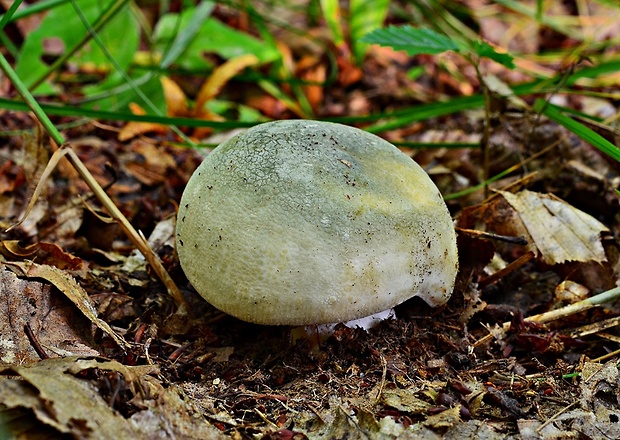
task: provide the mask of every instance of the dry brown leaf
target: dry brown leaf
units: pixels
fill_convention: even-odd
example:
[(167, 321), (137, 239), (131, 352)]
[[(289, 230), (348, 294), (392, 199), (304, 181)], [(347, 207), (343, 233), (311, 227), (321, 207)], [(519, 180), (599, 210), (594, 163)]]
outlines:
[(25, 277), (32, 278), (41, 278), (46, 280), (52, 284), (74, 303), (83, 314), (88, 319), (116, 342), (120, 348), (125, 349), (129, 347), (129, 345), (122, 336), (118, 334), (105, 322), (98, 318), (96, 309), (91, 302), (87, 293), (76, 281), (70, 274), (55, 267), (47, 265), (41, 265), (31, 262), (10, 262), (11, 267), (19, 268)]
[(26, 177), (23, 168), (15, 164), (10, 161), (6, 161), (0, 168), (0, 194), (2, 194), (14, 191), (22, 185), (24, 184)]
[[(118, 138), (119, 141), (126, 141), (136, 136), (151, 132), (164, 132), (168, 129), (160, 124), (149, 122), (138, 122), (130, 121), (119, 131)], [(146, 113), (137, 103), (130, 103), (129, 107), (133, 114), (140, 115), (145, 115)]]
[(393, 389), (384, 389), (381, 396), (382, 403), (386, 405), (401, 411), (413, 414), (423, 414), (432, 406), (423, 400), (415, 396), (413, 390), (395, 388)]
[(354, 64), (349, 46), (345, 43), (336, 46), (336, 60), (338, 68), (338, 72), (337, 81), (344, 87), (349, 87), (362, 79), (363, 73), (361, 69)]
[(189, 114), (187, 98), (181, 87), (176, 82), (165, 76), (160, 78), (164, 94), (168, 116), (177, 116), (181, 117)]
[[(0, 408), (5, 408), (0, 413), (0, 423), (5, 431), (2, 438), (36, 438), (42, 432), (48, 435), (50, 427), (57, 431), (56, 439), (61, 432), (71, 438), (90, 439), (145, 439), (149, 437), (141, 432), (137, 427), (115, 411), (99, 394), (94, 386), (87, 381), (72, 376), (85, 369), (100, 368), (128, 374), (124, 379), (130, 381), (139, 374), (143, 374), (144, 369), (136, 372), (115, 362), (101, 362), (71, 358), (58, 358), (46, 360), (32, 366), (17, 365), (7, 366), (0, 369), (0, 375), (19, 376), (21, 380), (10, 378), (0, 378)], [(29, 435), (17, 437), (24, 426), (16, 426), (4, 416), (6, 410), (22, 410), (22, 418), (28, 419), (27, 428)], [(29, 409), (30, 414), (23, 414)]]
[(515, 209), (541, 255), (544, 261), (549, 264), (555, 264), (571, 261), (587, 262), (588, 261), (603, 262), (607, 260), (600, 238), (600, 233), (610, 231), (607, 227), (589, 215), (577, 209), (551, 194), (541, 194), (524, 190), (514, 194), (503, 191), (498, 191), (510, 205)]
[(64, 269), (77, 271), (86, 270), (88, 266), (82, 259), (67, 252), (55, 243), (43, 242), (35, 243), (30, 245), (22, 246), (19, 240), (5, 240), (0, 243), (0, 252), (9, 258), (26, 259), (36, 260), (41, 263), (44, 262), (60, 269)]
[(136, 159), (127, 162), (126, 167), (137, 180), (146, 185), (150, 186), (165, 182), (168, 178), (167, 172), (175, 168), (176, 163), (172, 156), (151, 142), (145, 142), (140, 139), (136, 139), (131, 144), (132, 152), (136, 154)]
[(222, 88), (228, 81), (245, 68), (253, 65), (258, 64), (259, 60), (254, 54), (245, 54), (229, 60), (215, 69), (207, 80), (202, 85), (196, 100), (195, 115), (198, 119), (211, 115), (205, 105), (212, 99), (218, 95)]
[(317, 57), (308, 55), (300, 60), (297, 66), (296, 75), (301, 79), (310, 83), (317, 83), (303, 86), (303, 91), (307, 98), (309, 103), (314, 111), (317, 111), (323, 102), (324, 94), (324, 88), (322, 84), (324, 83), (327, 77), (327, 67)]
[(135, 385), (144, 375), (159, 373), (159, 367), (155, 365), (149, 365), (127, 366), (113, 360), (106, 360), (91, 358), (81, 358), (77, 359), (73, 359), (73, 362), (66, 371), (76, 375), (85, 370), (95, 369), (118, 372), (122, 374), (129, 387), (136, 391), (134, 384)]
[(74, 306), (58, 292), (37, 281), (20, 279), (13, 273), (3, 267), (0, 273), (0, 306), (0, 362), (28, 364), (41, 360), (27, 334), (24, 327), (28, 326), (34, 335), (45, 355), (97, 355), (98, 352), (90, 348), (92, 336), (91, 326), (87, 319), (77, 314)]
[[(174, 116), (183, 117), (189, 114), (188, 104), (186, 95), (177, 83), (167, 77), (161, 77), (160, 82), (161, 82), (167, 109), (167, 116)], [(169, 128), (163, 125), (151, 122), (136, 122), (130, 121), (119, 131), (118, 138), (121, 141), (125, 141), (139, 135), (151, 132), (165, 133)], [(136, 103), (130, 103), (129, 106), (133, 114), (140, 115), (145, 115), (147, 112)]]
[(423, 423), (425, 425), (437, 429), (452, 427), (459, 424), (460, 420), (460, 404), (455, 406), (437, 414), (428, 417)]
[(144, 402), (148, 409), (131, 415), (130, 421), (136, 426), (150, 439), (168, 439), (172, 438), (183, 439), (193, 439), (216, 440), (224, 437), (221, 431), (206, 422), (203, 417), (197, 417), (201, 412), (187, 396), (182, 394), (178, 387), (171, 387), (163, 389), (160, 384), (160, 390), (156, 401)]

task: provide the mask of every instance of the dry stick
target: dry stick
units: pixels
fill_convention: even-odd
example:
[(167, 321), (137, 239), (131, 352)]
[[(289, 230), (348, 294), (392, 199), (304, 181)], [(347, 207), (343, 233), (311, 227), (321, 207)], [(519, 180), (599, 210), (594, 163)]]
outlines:
[(478, 285), (481, 289), (497, 281), (516, 270), (528, 262), (535, 257), (535, 253), (533, 251), (529, 251), (512, 262), (502, 269), (501, 269), (485, 278), (479, 281)]
[(603, 330), (620, 325), (620, 315), (615, 317), (611, 318), (591, 324), (589, 324), (576, 328), (571, 329), (569, 333), (570, 337), (581, 337), (597, 333), (599, 333)]
[(539, 433), (547, 426), (551, 423), (555, 421), (559, 416), (580, 402), (576, 401), (566, 406), (551, 417), (545, 422), (537, 428), (536, 432)]
[(620, 353), (620, 349), (619, 349), (602, 356), (596, 358), (591, 361), (592, 362), (601, 362), (614, 357), (618, 356)]
[[(578, 302), (561, 308), (540, 314), (525, 318), (524, 321), (538, 323), (542, 324), (581, 312), (582, 312), (620, 297), (620, 287), (615, 288)], [(493, 338), (493, 334), (488, 334), (472, 345), (475, 346), (479, 346), (487, 342)], [(510, 328), (511, 322), (505, 322), (502, 326), (503, 330), (506, 331)]]
[(495, 240), (518, 245), (527, 245), (528, 243), (527, 239), (521, 236), (510, 236), (498, 234), (493, 233), (485, 231), (472, 229), (456, 227), (456, 232), (463, 233), (472, 237), (480, 238), (484, 239)]
[(129, 239), (133, 242), (151, 266), (165, 286), (175, 302), (178, 308), (178, 312), (182, 314), (189, 314), (189, 308), (182, 294), (164, 267), (160, 259), (151, 248), (144, 236), (135, 229), (110, 198), (69, 145), (65, 144), (62, 148), (68, 150), (67, 158), (76, 169), (82, 178), (107, 210), (111, 217), (116, 220)]

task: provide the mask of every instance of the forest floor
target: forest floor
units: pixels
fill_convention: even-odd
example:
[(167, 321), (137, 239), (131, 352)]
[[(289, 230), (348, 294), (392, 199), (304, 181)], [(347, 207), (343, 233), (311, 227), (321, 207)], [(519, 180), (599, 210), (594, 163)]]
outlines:
[[(617, 287), (619, 273), (619, 164), (563, 127), (499, 100), (489, 113), (489, 177), (515, 167), (489, 187), (446, 200), (457, 227), (460, 268), (454, 293), (447, 305), (434, 309), (415, 297), (396, 307), (392, 317), (367, 330), (338, 324), (330, 334), (321, 335), (314, 329), (255, 325), (235, 319), (211, 307), (193, 289), (181, 271), (174, 247), (174, 219), (183, 188), (206, 152), (173, 145), (174, 136), (164, 128), (119, 140), (124, 123), (92, 120), (62, 131), (72, 148), (134, 226), (144, 233), (189, 304), (192, 316), (177, 314), (173, 299), (117, 225), (108, 221), (78, 173), (63, 159), (47, 179), (37, 203), (22, 225), (0, 235), (0, 372), (0, 427), (18, 438), (190, 438), (336, 439), (415, 438), (525, 438), (620, 438), (620, 376), (618, 372), (619, 306), (612, 302), (546, 321), (527, 319)], [(467, 86), (431, 72), (416, 82), (405, 75), (411, 61), (402, 53), (379, 49), (370, 52), (356, 79), (346, 86), (338, 82), (318, 92), (316, 115), (326, 117), (385, 111), (411, 102), (406, 91), (422, 87), (467, 94)], [(0, 145), (0, 225), (3, 231), (21, 217), (55, 146), (33, 132), (5, 138)], [(445, 197), (473, 186), (482, 180), (483, 160), (480, 148), (405, 149), (429, 174)], [(419, 122), (381, 134), (392, 142), (482, 142), (486, 117), (483, 109)], [(249, 94), (239, 98), (275, 119), (296, 117), (269, 97)], [(31, 130), (35, 125), (27, 114), (4, 111), (0, 120), (1, 131)], [(617, 112), (609, 103), (570, 97), (573, 106)], [(477, 81), (466, 62), (447, 55), (446, 60), (460, 67), (473, 85)], [(235, 94), (244, 89), (233, 81), (227, 87)], [(53, 121), (61, 126), (75, 119), (59, 117)]]

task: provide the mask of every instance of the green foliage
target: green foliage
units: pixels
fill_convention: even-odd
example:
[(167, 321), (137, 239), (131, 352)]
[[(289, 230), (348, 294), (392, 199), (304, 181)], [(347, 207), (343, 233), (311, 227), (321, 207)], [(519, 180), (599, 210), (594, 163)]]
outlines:
[(144, 109), (156, 114), (164, 114), (166, 110), (166, 103), (159, 77), (161, 71), (165, 71), (183, 52), (195, 37), (211, 14), (215, 6), (213, 2), (203, 1), (196, 7), (188, 8), (185, 26), (177, 31), (174, 39), (167, 47), (158, 66), (160, 72), (152, 70), (144, 72), (134, 70), (127, 72), (123, 68), (118, 69), (101, 84), (84, 87), (84, 92), (92, 101), (95, 97), (95, 104), (98, 108), (109, 109), (127, 108), (128, 103), (136, 102)]
[(175, 62), (178, 58), (187, 48), (192, 42), (212, 13), (216, 3), (209, 1), (202, 1), (198, 6), (188, 8), (185, 14), (185, 25), (176, 33), (172, 42), (167, 45), (161, 61), (158, 67), (165, 69)]
[[(49, 66), (43, 59), (45, 45), (59, 40), (66, 50), (80, 43), (87, 35), (87, 29), (71, 3), (66, 3), (51, 10), (38, 28), (28, 35), (21, 49), (15, 70), (26, 86), (30, 86), (47, 71)], [(121, 67), (128, 67), (138, 47), (139, 41), (139, 27), (129, 8), (126, 6), (99, 32), (99, 36), (108, 49), (110, 53)], [(86, 66), (103, 71), (111, 71), (111, 64), (100, 48), (91, 40), (69, 60), (79, 66)], [(115, 0), (74, 0), (76, 4), (90, 23), (94, 23), (103, 12), (113, 4)], [(42, 83), (34, 92), (41, 94), (50, 94), (55, 91), (48, 85)]]
[[(261, 63), (271, 62), (279, 57), (278, 49), (248, 34), (236, 30), (210, 16), (202, 25), (192, 40), (178, 58), (176, 63), (179, 67), (189, 70), (203, 70), (210, 65), (204, 57), (204, 53), (215, 53), (227, 60), (244, 54), (254, 54)], [(174, 40), (178, 32), (186, 26), (194, 8), (187, 8), (180, 14), (172, 13), (166, 14), (159, 20), (155, 29), (155, 36), (156, 46), (161, 52), (165, 51), (167, 46)]]
[[(368, 44), (362, 40), (366, 34), (380, 27), (383, 23), (387, 15), (390, 3), (390, 0), (349, 0), (348, 17), (349, 39), (355, 61), (359, 64), (361, 64), (368, 48)], [(332, 36), (332, 41), (337, 46), (345, 44), (345, 33), (343, 26), (342, 12), (340, 8), (339, 0), (320, 0), (323, 16)]]
[(339, 4), (339, 0), (320, 0), (321, 7), (325, 21), (331, 33), (333, 42), (336, 45), (341, 45), (344, 41), (344, 33), (341, 24), (341, 12)]
[[(131, 103), (135, 103), (150, 113), (157, 114), (165, 114), (166, 108), (165, 98), (159, 77), (151, 74), (142, 74), (139, 72), (133, 72), (129, 74), (124, 74), (115, 72), (107, 78), (107, 80), (100, 84), (91, 86), (86, 86), (82, 89), (87, 97), (85, 105), (90, 108), (96, 108), (106, 110), (110, 110), (125, 109)], [(142, 98), (147, 97), (147, 100)]]
[(363, 42), (391, 47), (397, 50), (403, 50), (412, 56), (420, 54), (438, 54), (450, 50), (455, 51), (459, 51), (459, 46), (451, 39), (428, 28), (416, 28), (409, 25), (397, 27), (391, 26), (373, 31), (362, 38)]
[(482, 41), (475, 41), (473, 45), (473, 49), (476, 54), (481, 57), (485, 57), (490, 59), (508, 68), (513, 69), (515, 68), (514, 60), (512, 56), (508, 54), (504, 53), (500, 53), (496, 52), (494, 48), (486, 42)]
[(368, 43), (361, 41), (363, 37), (370, 32), (381, 27), (387, 15), (390, 0), (350, 0), (349, 12), (350, 16), (350, 37), (352, 46), (353, 54), (358, 63), (362, 62), (368, 47)]
[(373, 31), (362, 38), (362, 41), (373, 44), (392, 47), (396, 50), (403, 50), (412, 56), (420, 54), (439, 54), (448, 51), (453, 51), (464, 54), (471, 60), (471, 55), (489, 58), (511, 69), (515, 67), (512, 56), (508, 54), (501, 54), (495, 51), (493, 47), (487, 43), (482, 41), (474, 41), (471, 45), (453, 40), (447, 36), (428, 28), (417, 28), (410, 25), (403, 26), (391, 26)]

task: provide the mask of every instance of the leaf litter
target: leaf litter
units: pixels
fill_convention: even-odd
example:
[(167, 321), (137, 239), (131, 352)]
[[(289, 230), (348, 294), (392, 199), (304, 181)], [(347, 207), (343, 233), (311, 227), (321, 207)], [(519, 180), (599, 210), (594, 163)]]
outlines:
[[(195, 318), (176, 315), (173, 301), (118, 227), (101, 222), (100, 207), (73, 170), (61, 161), (41, 190), (42, 196), (25, 223), (3, 235), (2, 269), (0, 419), (7, 438), (27, 438), (32, 434), (86, 438), (382, 438), (618, 438), (619, 381), (617, 368), (618, 310), (614, 302), (591, 303), (569, 315), (565, 311), (616, 287), (618, 276), (618, 165), (557, 125), (509, 112), (493, 115), (490, 176), (515, 166), (514, 171), (492, 185), (499, 193), (489, 198), (480, 190), (448, 202), (460, 229), (488, 232), (477, 237), (459, 231), (461, 271), (455, 293), (446, 308), (432, 309), (414, 298), (396, 308), (395, 319), (385, 320), (369, 331), (337, 325), (326, 340), (310, 337), (292, 342), (291, 328), (253, 326), (220, 313), (197, 296), (181, 272), (166, 232), (187, 179), (203, 157), (195, 151), (167, 145), (168, 131), (156, 126), (118, 127), (92, 123), (67, 132), (80, 157), (133, 225), (145, 234), (189, 304)], [(386, 49), (372, 48), (363, 74), (352, 62), (345, 46), (336, 61), (348, 72), (332, 86), (304, 89), (311, 109), (321, 116), (355, 115), (384, 110), (394, 102), (435, 101), (451, 90), (465, 91), (477, 81), (469, 70), (448, 56), (444, 61), (448, 67), (465, 72), (467, 84), (444, 77), (430, 58), (421, 57), (428, 67), (418, 82), (406, 77), (409, 59)], [(0, 171), (0, 222), (7, 228), (24, 210), (47, 151), (42, 143), (13, 140), (0, 146), (3, 162)], [(445, 195), (479, 184), (481, 155), (476, 149), (440, 149), (409, 153), (429, 171)], [(392, 141), (423, 142), (434, 136), (456, 142), (477, 142), (482, 132), (481, 115), (474, 113), (417, 123), (385, 133)], [(302, 111), (293, 104), (253, 90), (239, 100), (269, 117), (291, 117)], [(328, 67), (320, 49), (305, 50), (306, 58), (290, 50), (291, 71), (310, 81), (323, 78)], [(211, 90), (237, 97), (225, 71)], [(7, 113), (1, 124), (28, 126), (17, 114)], [(176, 93), (176, 113), (188, 112), (187, 97)], [(492, 17), (481, 18), (483, 33), (493, 33)], [(527, 163), (528, 179), (523, 180), (523, 158), (534, 158)], [(527, 246), (505, 238), (526, 237)], [(521, 44), (533, 44), (520, 33)]]
[[(217, 438), (221, 436), (279, 438), (491, 438), (547, 438), (576, 429), (592, 432), (598, 422), (613, 435), (614, 403), (617, 375), (593, 382), (567, 375), (585, 371), (583, 359), (595, 359), (615, 350), (614, 342), (597, 335), (603, 331), (613, 334), (618, 326), (612, 322), (590, 331), (575, 332), (589, 323), (614, 319), (614, 307), (591, 307), (545, 326), (527, 319), (537, 313), (559, 310), (587, 296), (615, 286), (618, 245), (592, 216), (570, 204), (545, 195), (545, 186), (552, 188), (566, 176), (562, 168), (553, 179), (539, 174), (525, 184), (533, 190), (501, 193), (472, 207), (460, 208), (459, 227), (488, 231), (505, 236), (526, 235), (537, 254), (488, 284), (479, 282), (529, 252), (525, 245), (460, 234), (461, 280), (448, 306), (437, 311), (414, 299), (396, 308), (396, 319), (386, 320), (369, 331), (337, 325), (332, 335), (318, 344), (311, 335), (293, 344), (290, 329), (242, 323), (213, 309), (194, 293), (180, 271), (169, 238), (174, 202), (200, 159), (199, 153), (180, 148), (144, 146), (133, 150), (118, 142), (114, 148), (118, 185), (109, 187), (114, 199), (150, 237), (150, 243), (181, 288), (197, 319), (176, 317), (173, 302), (123, 236), (118, 232), (101, 242), (101, 225), (84, 215), (65, 233), (52, 227), (59, 207), (47, 205), (36, 225), (39, 239), (28, 244), (16, 241), (25, 225), (3, 237), (7, 308), (0, 312), (3, 330), (0, 349), (7, 376), (0, 381), (10, 392), (0, 394), (0, 404), (6, 427), (18, 422), (43, 431), (70, 433), (81, 438), (97, 438), (103, 432), (96, 423), (112, 424), (137, 438)], [(584, 219), (595, 227), (586, 234), (591, 251), (580, 254), (571, 251), (553, 265), (545, 260), (546, 248), (537, 244), (529, 230), (545, 222), (527, 220), (528, 210), (508, 203), (506, 196), (533, 198), (551, 216), (543, 201), (556, 203), (569, 213), (559, 225), (579, 237)], [(75, 414), (72, 420), (50, 415), (50, 406), (67, 404), (66, 386), (89, 401), (97, 416)], [(450, 151), (417, 154), (419, 162), (445, 166), (440, 182), (449, 187), (454, 162)], [(73, 199), (53, 177), (45, 197), (69, 205)], [(88, 148), (85, 161), (106, 175), (97, 147)], [(39, 387), (27, 372), (39, 369), (58, 384)], [(28, 324), (47, 359), (43, 361), (23, 328)], [(6, 192), (24, 206), (27, 193), (18, 189)], [(111, 358), (129, 370), (101, 366)], [(91, 362), (88, 374), (75, 374), (85, 361)], [(607, 220), (611, 231), (617, 226), (609, 216)], [(46, 235), (57, 238), (53, 245), (46, 242)], [(592, 270), (598, 274), (594, 282), (588, 274)], [(574, 300), (565, 291), (578, 292)], [(136, 198), (135, 187), (144, 191)]]

